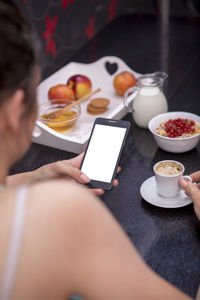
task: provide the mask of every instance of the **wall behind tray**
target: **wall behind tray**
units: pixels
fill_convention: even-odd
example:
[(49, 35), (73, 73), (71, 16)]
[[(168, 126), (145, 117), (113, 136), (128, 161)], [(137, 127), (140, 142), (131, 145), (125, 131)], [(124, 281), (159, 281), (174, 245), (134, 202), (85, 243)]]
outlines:
[[(159, 0), (14, 0), (18, 5), (25, 15), (32, 23), (35, 30), (35, 45), (41, 48), (40, 54), (43, 71), (43, 78), (45, 78), (69, 62), (75, 53), (79, 51), (82, 46), (105, 26), (119, 15), (122, 14), (159, 14)], [(171, 11), (179, 14), (195, 13), (193, 0), (184, 0), (180, 1), (171, 1)]]

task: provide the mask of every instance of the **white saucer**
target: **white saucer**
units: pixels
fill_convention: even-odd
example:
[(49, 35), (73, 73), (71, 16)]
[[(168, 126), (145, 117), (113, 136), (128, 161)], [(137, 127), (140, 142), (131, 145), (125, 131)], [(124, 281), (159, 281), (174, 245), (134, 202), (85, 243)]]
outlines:
[(191, 203), (192, 203), (192, 201), (190, 197), (186, 196), (183, 190), (181, 190), (179, 194), (175, 197), (171, 198), (165, 198), (158, 194), (156, 188), (155, 176), (148, 178), (141, 186), (140, 191), (140, 192), (144, 200), (156, 206), (167, 208), (176, 208), (185, 206)]

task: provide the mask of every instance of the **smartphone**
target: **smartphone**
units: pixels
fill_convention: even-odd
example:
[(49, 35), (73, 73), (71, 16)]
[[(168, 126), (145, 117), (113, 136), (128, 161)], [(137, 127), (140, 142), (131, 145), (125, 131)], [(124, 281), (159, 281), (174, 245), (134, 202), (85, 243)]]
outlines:
[(127, 136), (130, 125), (128, 121), (117, 120), (104, 118), (97, 118), (94, 123), (87, 147), (84, 156), (81, 166), (81, 171), (88, 176), (91, 180), (88, 186), (95, 188), (100, 188), (104, 190), (110, 190), (112, 186), (113, 181), (115, 177), (118, 165)]

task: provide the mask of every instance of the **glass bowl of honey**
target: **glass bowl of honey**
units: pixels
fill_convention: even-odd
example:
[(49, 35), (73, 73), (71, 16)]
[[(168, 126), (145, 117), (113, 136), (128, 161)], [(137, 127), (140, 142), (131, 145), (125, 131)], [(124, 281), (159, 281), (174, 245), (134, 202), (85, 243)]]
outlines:
[(71, 129), (76, 123), (79, 118), (81, 113), (81, 109), (79, 104), (77, 104), (70, 109), (66, 111), (61, 115), (57, 118), (53, 119), (47, 117), (47, 114), (52, 113), (56, 111), (64, 108), (68, 105), (74, 102), (72, 102), (72, 101), (66, 104), (67, 103), (60, 103), (60, 100), (51, 100), (51, 102), (44, 102), (39, 108), (38, 116), (38, 120), (40, 121), (49, 127), (58, 132), (61, 133), (65, 132)]

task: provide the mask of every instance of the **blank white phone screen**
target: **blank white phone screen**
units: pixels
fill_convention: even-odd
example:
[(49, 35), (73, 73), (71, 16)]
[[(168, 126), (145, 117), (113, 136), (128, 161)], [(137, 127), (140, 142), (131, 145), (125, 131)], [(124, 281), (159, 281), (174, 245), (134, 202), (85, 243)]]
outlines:
[(93, 131), (93, 135), (90, 142), (83, 164), (81, 169), (83, 173), (84, 173), (92, 180), (107, 182), (107, 183), (111, 182), (113, 174), (116, 164), (120, 151), (124, 138), (126, 132), (126, 128), (123, 128), (111, 126), (96, 124)]

